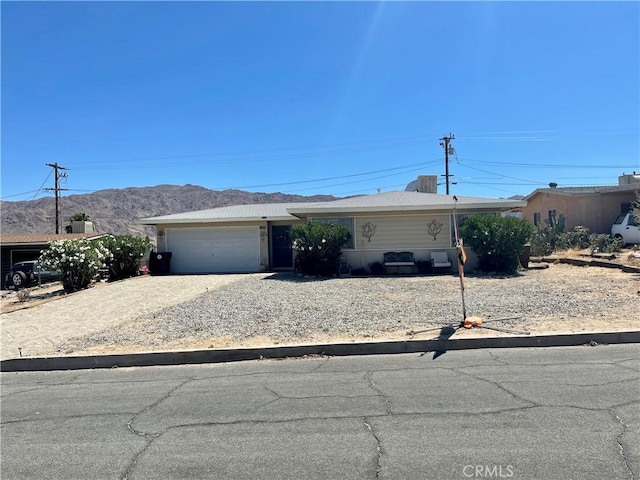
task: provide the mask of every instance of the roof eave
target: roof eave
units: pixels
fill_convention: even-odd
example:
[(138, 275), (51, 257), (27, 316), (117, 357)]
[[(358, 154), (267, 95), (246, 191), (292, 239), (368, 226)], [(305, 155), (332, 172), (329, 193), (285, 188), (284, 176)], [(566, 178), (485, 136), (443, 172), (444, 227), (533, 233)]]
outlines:
[(166, 218), (158, 219), (148, 218), (137, 220), (137, 224), (148, 225), (184, 224), (207, 223), (228, 223), (251, 222), (280, 221), (297, 220), (296, 216), (290, 215), (284, 216), (241, 217), (223, 218), (190, 218), (170, 219)]
[[(453, 211), (454, 205), (407, 205), (385, 206), (338, 207), (316, 208), (296, 208), (287, 210), (290, 214), (296, 216), (303, 215), (333, 213), (359, 213), (382, 212), (422, 211)], [(470, 210), (493, 209), (506, 210), (526, 207), (527, 201), (510, 201), (512, 202), (496, 203), (492, 202), (482, 203), (473, 203), (457, 205), (454, 207), (458, 209)]]

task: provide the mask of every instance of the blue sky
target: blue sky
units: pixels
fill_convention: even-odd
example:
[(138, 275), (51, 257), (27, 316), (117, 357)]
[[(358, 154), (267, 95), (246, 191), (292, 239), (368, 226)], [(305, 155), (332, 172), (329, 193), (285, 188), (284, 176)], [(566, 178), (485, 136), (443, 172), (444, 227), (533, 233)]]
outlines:
[(444, 153), (438, 139), (452, 131), (455, 152), (450, 161), (451, 194), (492, 197), (526, 194), (553, 181), (563, 186), (616, 184), (618, 175), (640, 170), (640, 2), (1, 2), (2, 38), (1, 198), (12, 201), (52, 196), (53, 177), (49, 162), (68, 168), (64, 196), (106, 189), (165, 184), (193, 184), (212, 189), (241, 188), (247, 191), (347, 195), (402, 189), (419, 174), (437, 174), (444, 181)]

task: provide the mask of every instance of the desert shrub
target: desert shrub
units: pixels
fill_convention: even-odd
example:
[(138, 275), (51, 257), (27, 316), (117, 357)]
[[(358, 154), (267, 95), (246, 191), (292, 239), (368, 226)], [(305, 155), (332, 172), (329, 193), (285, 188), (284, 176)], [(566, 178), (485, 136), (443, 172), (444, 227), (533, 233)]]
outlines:
[(27, 289), (22, 289), (24, 290), (17, 290), (16, 293), (19, 302), (24, 303), (28, 301), (31, 293), (31, 290)]
[(108, 249), (104, 247), (99, 240), (82, 240), (61, 240), (52, 242), (47, 250), (41, 251), (40, 261), (44, 265), (62, 274), (63, 287), (67, 290), (72, 291), (87, 288), (100, 269), (105, 267), (112, 257)]
[(624, 246), (624, 241), (619, 238), (613, 238), (607, 234), (591, 234), (589, 238), (589, 247), (592, 253), (611, 253), (620, 252)]
[(295, 252), (295, 270), (305, 275), (316, 275), (329, 276), (339, 273), (339, 260), (342, 246), (349, 240), (351, 235), (346, 226), (311, 221), (307, 223), (294, 225), (291, 229), (290, 235), (292, 240), (292, 247)]
[(568, 249), (576, 249), (580, 250), (590, 247), (590, 237), (591, 235), (589, 229), (583, 226), (576, 226), (569, 232), (565, 232), (558, 234), (555, 246), (557, 250)]
[(385, 273), (385, 269), (383, 263), (379, 261), (374, 261), (368, 265), (370, 271), (372, 275), (382, 275)]
[(495, 272), (514, 273), (520, 267), (519, 256), (527, 242), (532, 236), (535, 227), (529, 222), (521, 218), (513, 217), (503, 217), (479, 214), (468, 217), (461, 226), (461, 234), (465, 245), (471, 248), (478, 255), (478, 266), (480, 270), (487, 272)]
[(535, 256), (547, 255), (556, 250), (556, 244), (559, 237), (564, 231), (565, 221), (563, 214), (559, 214), (557, 217), (553, 217), (545, 220), (545, 227), (534, 227), (534, 231), (531, 240), (531, 254)]
[(137, 275), (140, 267), (140, 260), (143, 256), (152, 246), (148, 237), (144, 238), (136, 237), (129, 235), (120, 235), (102, 240), (103, 244), (111, 254), (112, 258), (109, 264), (109, 280), (115, 280), (132, 277)]

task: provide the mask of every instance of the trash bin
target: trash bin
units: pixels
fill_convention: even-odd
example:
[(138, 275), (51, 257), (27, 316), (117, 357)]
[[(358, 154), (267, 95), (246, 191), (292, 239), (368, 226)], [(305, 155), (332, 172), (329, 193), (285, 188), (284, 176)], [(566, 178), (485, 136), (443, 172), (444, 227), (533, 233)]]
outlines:
[(154, 252), (152, 251), (150, 255), (149, 262), (149, 269), (152, 274), (170, 274), (170, 267), (172, 252)]

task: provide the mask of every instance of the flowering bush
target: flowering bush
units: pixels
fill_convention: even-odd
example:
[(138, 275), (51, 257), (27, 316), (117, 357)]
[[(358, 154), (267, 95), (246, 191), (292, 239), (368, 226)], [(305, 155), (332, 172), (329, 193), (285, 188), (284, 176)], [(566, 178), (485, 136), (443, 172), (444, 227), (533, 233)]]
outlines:
[(61, 272), (64, 289), (74, 291), (88, 287), (100, 268), (104, 268), (112, 257), (110, 252), (97, 240), (92, 241), (86, 240), (62, 240), (52, 242), (49, 249), (41, 251), (40, 262), (48, 268)]
[(131, 277), (137, 275), (140, 267), (140, 260), (144, 255), (152, 246), (148, 237), (144, 238), (136, 237), (128, 235), (122, 235), (103, 240), (103, 245), (110, 251), (112, 258), (109, 268), (109, 276), (110, 280), (116, 280)]
[(291, 228), (292, 248), (296, 252), (295, 261), (295, 269), (306, 275), (332, 275), (338, 273), (338, 264), (342, 246), (348, 241), (351, 235), (345, 226), (313, 222), (295, 225)]

